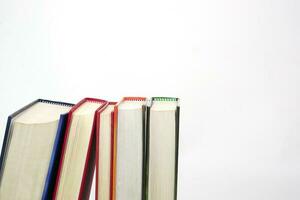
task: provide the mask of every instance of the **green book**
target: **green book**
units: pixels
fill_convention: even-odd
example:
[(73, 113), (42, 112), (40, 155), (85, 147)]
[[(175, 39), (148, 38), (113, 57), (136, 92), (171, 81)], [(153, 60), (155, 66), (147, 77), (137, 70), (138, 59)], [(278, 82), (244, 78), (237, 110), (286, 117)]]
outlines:
[(177, 200), (178, 161), (179, 131), (179, 123), (180, 107), (178, 98), (168, 97), (153, 97), (151, 102), (147, 107), (146, 145), (145, 153), (146, 155), (145, 167), (146, 175), (144, 187), (145, 189), (145, 195), (144, 199), (153, 200)]

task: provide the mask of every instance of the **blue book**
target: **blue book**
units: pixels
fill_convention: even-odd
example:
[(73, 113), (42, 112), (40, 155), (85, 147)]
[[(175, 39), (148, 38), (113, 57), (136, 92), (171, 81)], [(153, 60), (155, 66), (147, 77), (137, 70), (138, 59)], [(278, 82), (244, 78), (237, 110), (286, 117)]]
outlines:
[(9, 116), (7, 122), (1, 153), (0, 162), (0, 199), (28, 199), (32, 200), (39, 199), (52, 199), (53, 192), (57, 174), (62, 147), (69, 111), (74, 104), (38, 99)]

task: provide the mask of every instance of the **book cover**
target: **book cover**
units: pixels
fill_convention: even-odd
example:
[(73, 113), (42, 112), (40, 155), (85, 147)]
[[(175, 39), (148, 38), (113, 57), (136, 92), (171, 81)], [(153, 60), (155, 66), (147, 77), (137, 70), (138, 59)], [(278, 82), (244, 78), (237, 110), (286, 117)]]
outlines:
[(92, 102), (101, 103), (97, 109), (94, 113), (92, 127), (89, 139), (87, 152), (85, 158), (84, 168), (79, 191), (78, 199), (88, 199), (89, 197), (92, 183), (95, 166), (96, 158), (96, 134), (95, 130), (96, 124), (96, 113), (107, 106), (108, 102), (104, 100), (92, 98), (85, 98), (75, 105), (71, 110), (68, 117), (66, 131), (63, 144), (62, 151), (62, 155), (59, 163), (59, 167), (56, 181), (55, 186), (53, 199), (57, 199), (57, 195), (59, 187), (59, 182), (61, 177), (62, 167), (64, 163), (65, 155), (68, 142), (71, 125), (74, 112), (78, 109), (85, 103), (88, 102)]
[[(45, 181), (44, 185), (41, 199), (51, 199), (54, 187), (58, 166), (58, 161), (60, 156), (64, 134), (64, 132), (66, 125), (66, 120), (69, 113), (65, 113), (60, 115), (58, 125), (52, 150), (51, 156)], [(0, 181), (2, 181), (2, 176), (4, 172), (4, 168), (5, 160), (7, 156), (9, 145), (12, 136), (11, 133), (11, 128), (13, 119), (23, 112), (25, 111), (37, 103), (42, 103), (60, 105), (69, 107), (73, 107), (73, 104), (62, 102), (48, 100), (42, 99), (38, 99), (25, 106), (9, 116), (7, 122), (3, 143), (1, 152), (0, 163)]]

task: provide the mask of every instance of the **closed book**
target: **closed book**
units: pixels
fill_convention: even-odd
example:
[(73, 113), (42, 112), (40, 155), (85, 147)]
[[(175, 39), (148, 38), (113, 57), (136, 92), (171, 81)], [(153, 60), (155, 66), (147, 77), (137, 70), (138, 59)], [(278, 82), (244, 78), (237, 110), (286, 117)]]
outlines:
[(179, 134), (179, 114), (180, 110), (178, 98), (164, 97), (153, 97), (151, 106), (148, 106), (147, 125), (147, 144), (146, 153), (147, 157), (146, 162), (146, 170), (147, 182), (146, 180), (147, 196), (147, 200), (177, 200), (178, 158)]
[(96, 134), (95, 130), (96, 124), (96, 113), (108, 105), (108, 101), (92, 98), (85, 98), (73, 107), (70, 112), (68, 119), (61, 158), (54, 192), (54, 199), (64, 200), (65, 199), (89, 199), (95, 166), (96, 157)]
[(0, 199), (20, 199), (29, 200), (42, 199), (44, 200), (52, 198), (56, 176), (58, 169), (58, 161), (60, 158), (68, 113), (73, 105), (68, 103), (52, 101), (48, 100), (38, 99), (8, 117), (7, 124), (2, 147), (0, 162)]
[(116, 104), (115, 102), (109, 102), (108, 106), (98, 111), (96, 117), (96, 179), (95, 196), (96, 200), (110, 200), (112, 196), (111, 192), (112, 192), (113, 163), (114, 131), (114, 108)]
[(144, 169), (145, 143), (145, 136), (146, 98), (142, 97), (126, 97), (115, 106), (114, 117), (114, 146), (113, 153), (114, 157), (113, 162), (113, 177), (112, 200), (139, 200), (143, 198), (145, 173)]

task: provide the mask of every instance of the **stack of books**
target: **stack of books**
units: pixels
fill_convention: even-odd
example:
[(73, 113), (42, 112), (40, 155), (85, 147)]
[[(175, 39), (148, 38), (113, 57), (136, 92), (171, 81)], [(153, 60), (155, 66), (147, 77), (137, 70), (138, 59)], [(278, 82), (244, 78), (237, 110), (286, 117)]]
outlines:
[(96, 182), (95, 193), (96, 200), (177, 200), (178, 151), (179, 131), (179, 116), (180, 110), (178, 98), (162, 97), (154, 97), (150, 99), (142, 97), (125, 97), (119, 102), (109, 102), (104, 100), (92, 98), (86, 98), (75, 105), (68, 103), (39, 99), (24, 107), (8, 117), (0, 159), (0, 200), (46, 200), (51, 199), (62, 200), (89, 199), (95, 168), (96, 172), (95, 178)]

